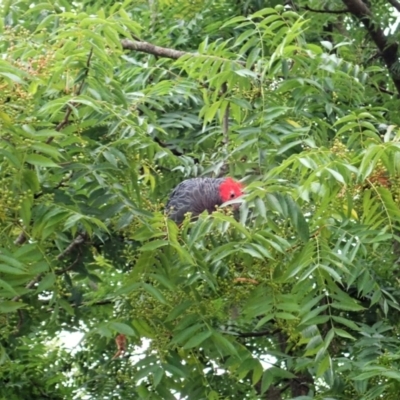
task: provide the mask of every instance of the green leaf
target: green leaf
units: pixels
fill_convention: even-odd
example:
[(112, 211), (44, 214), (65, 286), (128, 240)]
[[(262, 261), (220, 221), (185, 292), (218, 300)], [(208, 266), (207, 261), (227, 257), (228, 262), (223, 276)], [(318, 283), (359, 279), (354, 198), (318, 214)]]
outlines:
[(26, 157), (25, 161), (30, 164), (33, 165), (41, 167), (58, 167), (56, 168), (60, 167), (50, 159), (41, 155), (35, 154), (31, 154), (27, 156)]
[(382, 373), (382, 375), (388, 378), (393, 379), (400, 381), (400, 372), (392, 370), (390, 371), (386, 371)]
[(347, 319), (343, 317), (333, 315), (332, 318), (335, 321), (352, 329), (357, 331), (360, 330), (360, 329), (356, 323), (351, 320)]
[(334, 328), (335, 334), (344, 338), (353, 339), (351, 340), (356, 340), (356, 338), (347, 332), (339, 328)]
[(19, 84), (24, 85), (25, 83), (20, 77), (16, 75), (11, 73), (5, 72), (0, 71), (0, 75), (5, 77), (12, 81), (13, 82)]
[(257, 362), (253, 370), (252, 379), (252, 381), (253, 385), (257, 384), (260, 380), (263, 374), (263, 368), (260, 362)]
[(21, 302), (9, 301), (0, 301), (0, 313), (10, 313), (15, 311), (26, 306), (25, 304)]
[[(61, 158), (63, 158), (61, 154), (57, 149), (52, 146), (48, 145), (44, 143), (36, 143), (31, 146), (31, 148), (38, 151), (48, 155), (57, 160)], [(33, 156), (35, 155), (30, 155)]]
[(278, 312), (275, 314), (276, 318), (289, 320), (293, 320), (297, 319), (297, 317), (291, 314), (282, 312)]
[(2, 261), (10, 265), (11, 266), (22, 270), (26, 268), (25, 267), (23, 263), (12, 257), (8, 256), (4, 254), (0, 254), (0, 261)]
[(268, 369), (263, 372), (263, 373), (261, 385), (261, 394), (263, 394), (268, 390), (271, 385), (273, 381), (273, 376), (271, 372)]
[(164, 375), (164, 371), (160, 366), (153, 371), (153, 383), (154, 387), (157, 387), (160, 383)]
[(182, 315), (184, 311), (185, 311), (190, 307), (195, 304), (193, 301), (189, 300), (190, 301), (181, 302), (183, 303), (176, 305), (178, 306), (174, 307), (168, 315), (165, 321), (166, 322), (172, 321), (176, 319), (177, 317)]
[(216, 331), (213, 331), (212, 339), (215, 345), (218, 352), (223, 356), (230, 355), (240, 358), (237, 350), (233, 344), (228, 338)]
[(117, 332), (130, 336), (135, 336), (135, 333), (133, 329), (128, 325), (124, 323), (116, 322), (110, 322), (109, 325), (110, 329), (116, 330)]
[(148, 243), (147, 243), (141, 247), (141, 251), (145, 252), (146, 251), (152, 251), (158, 248), (169, 245), (170, 244), (169, 241), (165, 240), (154, 240)]
[(183, 330), (174, 336), (171, 342), (172, 344), (175, 343), (181, 343), (186, 342), (189, 338), (192, 335), (203, 327), (203, 324), (199, 323), (196, 323), (188, 328)]
[(205, 331), (198, 333), (186, 342), (186, 344), (182, 347), (185, 349), (189, 349), (195, 347), (197, 347), (213, 334), (211, 330), (206, 330), (208, 331)]
[(56, 280), (56, 277), (54, 273), (52, 272), (44, 276), (39, 283), (38, 287), (36, 291), (39, 293), (43, 291), (48, 289), (53, 286)]
[(343, 176), (338, 172), (330, 168), (326, 168), (327, 171), (338, 181), (343, 184), (345, 184), (346, 183)]
[(143, 288), (157, 300), (161, 303), (163, 304), (167, 304), (167, 301), (160, 291), (157, 288), (152, 285), (146, 283), (142, 283)]
[(18, 295), (18, 294), (14, 288), (8, 283), (5, 281), (1, 279), (0, 280), (0, 287), (1, 287), (7, 291), (10, 292), (8, 293), (15, 296)]
[(18, 268), (13, 267), (5, 264), (0, 263), (0, 272), (2, 272), (8, 274), (17, 275), (21, 275), (26, 273), (25, 271)]
[(320, 306), (307, 313), (300, 322), (299, 324), (301, 325), (304, 324), (308, 321), (315, 317), (324, 311), (328, 308), (328, 305), (324, 305)]
[(317, 367), (316, 375), (319, 377), (323, 375), (328, 369), (332, 368), (332, 362), (330, 357), (327, 353), (324, 358), (320, 361), (318, 363), (318, 369)]
[(12, 165), (16, 168), (20, 168), (21, 167), (21, 163), (17, 156), (11, 152), (4, 149), (0, 149), (0, 155), (4, 156), (5, 158), (9, 160)]
[(307, 223), (298, 205), (289, 197), (286, 199), (288, 206), (289, 216), (294, 227), (299, 234), (300, 238), (303, 242), (307, 242), (309, 239), (309, 228)]

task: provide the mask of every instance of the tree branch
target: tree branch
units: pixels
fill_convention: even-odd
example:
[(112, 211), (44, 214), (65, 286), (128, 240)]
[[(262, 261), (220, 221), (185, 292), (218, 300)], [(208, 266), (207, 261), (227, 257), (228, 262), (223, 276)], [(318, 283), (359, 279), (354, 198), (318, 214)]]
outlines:
[[(229, 137), (229, 124), (230, 106), (229, 101), (224, 112), (222, 123), (222, 144), (224, 151), (226, 153), (226, 157), (228, 155)], [(228, 166), (227, 161), (226, 159), (220, 169), (218, 176), (224, 176), (228, 171)], [(221, 87), (221, 98), (223, 99), (228, 90), (228, 87), (227, 82), (224, 82)]]
[(398, 42), (392, 42), (385, 36), (384, 32), (373, 20), (373, 16), (370, 10), (362, 0), (342, 0), (352, 14), (362, 22), (376, 45), (381, 52), (381, 56), (387, 66), (398, 93), (400, 96), (400, 75), (397, 50), (398, 50)]
[(234, 283), (247, 283), (255, 285), (258, 285), (259, 283), (258, 281), (251, 278), (239, 277), (233, 280)]
[[(56, 126), (55, 131), (59, 132), (66, 126), (69, 124), (69, 118), (73, 110), (74, 104), (72, 101), (71, 103), (67, 105), (67, 109), (64, 116), (63, 120)], [(87, 60), (85, 73), (79, 86), (74, 95), (79, 95), (82, 91), (84, 85), (89, 72), (90, 64), (93, 53), (93, 48), (91, 48)], [(13, 243), (17, 245), (22, 245), (27, 239), (25, 232), (21, 232), (17, 238)], [(46, 144), (50, 144), (54, 140), (54, 136), (50, 136), (46, 141)]]
[(173, 155), (178, 156), (178, 157), (183, 155), (183, 153), (176, 149), (172, 148), (166, 143), (164, 142), (156, 136), (155, 137), (151, 139), (153, 139), (155, 143), (157, 143), (160, 147), (168, 149)]
[[(44, 273), (41, 273), (31, 280), (25, 287), (26, 289), (30, 289), (37, 283), (41, 280), (44, 275)], [(21, 295), (17, 295), (11, 300), (13, 301), (17, 301), (22, 297)]]
[[(75, 95), (78, 96), (80, 95), (82, 91), (87, 77), (89, 73), (90, 65), (93, 53), (93, 48), (91, 48), (86, 63), (86, 68), (80, 84), (78, 88), (75, 92)], [(63, 128), (69, 124), (69, 118), (72, 112), (75, 105), (72, 101), (70, 104), (67, 104), (67, 109), (64, 116), (63, 120), (56, 126), (55, 130), (58, 132), (62, 130)], [(54, 140), (54, 136), (52, 136), (47, 139), (46, 143), (49, 144)]]
[(376, 87), (374, 85), (373, 87), (378, 89), (379, 91), (379, 92), (387, 94), (392, 96), (396, 94), (395, 93), (384, 88), (380, 86)]
[(307, 11), (318, 13), (322, 13), (337, 14), (344, 14), (349, 12), (349, 10), (348, 9), (340, 10), (326, 10), (314, 9), (308, 6), (304, 6), (301, 8)]
[[(169, 48), (162, 47), (154, 45), (148, 42), (136, 40), (123, 39), (121, 42), (122, 48), (125, 50), (133, 50), (153, 55), (159, 57), (163, 57), (172, 59), (176, 60), (185, 55), (190, 56), (196, 56), (196, 53), (182, 51)], [(234, 62), (239, 65), (244, 66), (246, 65), (245, 62), (238, 60), (226, 60)]]
[(69, 265), (61, 270), (56, 271), (57, 276), (58, 275), (61, 275), (69, 271), (70, 270), (79, 262), (80, 258), (80, 253), (77, 258)]
[(24, 244), (27, 239), (27, 237), (24, 231), (22, 231), (15, 240), (14, 243), (16, 245), (20, 245)]
[(173, 59), (177, 59), (185, 55), (192, 55), (192, 53), (176, 50), (168, 48), (160, 47), (144, 41), (134, 41), (126, 39), (121, 40), (121, 44), (124, 50), (134, 50), (139, 51), (161, 57), (164, 57)]
[(86, 239), (86, 235), (84, 234), (79, 234), (67, 247), (64, 251), (63, 251), (57, 256), (57, 260), (59, 260), (63, 258), (70, 253), (78, 246), (82, 244)]
[[(229, 103), (228, 103), (224, 113), (223, 119), (222, 128), (223, 137), (222, 142), (224, 146), (228, 146), (229, 144), (229, 134), (228, 136), (229, 130), (229, 118), (230, 110)], [(227, 93), (227, 84), (225, 81), (222, 86), (222, 89), (223, 95)]]
[(239, 332), (238, 337), (246, 338), (251, 337), (261, 337), (269, 335), (272, 335), (277, 332), (269, 330), (264, 330), (266, 331), (252, 332), (246, 332), (240, 333)]
[[(63, 251), (57, 256), (57, 260), (59, 260), (66, 256), (68, 254), (75, 248), (80, 245), (85, 241), (87, 237), (86, 234), (79, 234), (67, 247), (64, 251)], [(36, 283), (37, 283), (42, 279), (45, 274), (46, 273), (41, 273), (31, 280), (25, 287), (26, 289), (30, 289), (34, 287)], [(79, 256), (72, 264), (62, 270), (58, 271), (57, 275), (63, 274), (62, 273), (66, 272), (75, 266), (79, 259)], [(13, 298), (12, 301), (17, 301), (23, 296), (19, 295)]]

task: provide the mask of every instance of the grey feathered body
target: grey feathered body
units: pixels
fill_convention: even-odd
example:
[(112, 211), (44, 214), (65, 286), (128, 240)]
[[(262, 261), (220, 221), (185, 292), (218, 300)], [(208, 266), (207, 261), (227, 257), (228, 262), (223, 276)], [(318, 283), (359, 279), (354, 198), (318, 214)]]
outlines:
[(172, 192), (166, 206), (166, 210), (170, 218), (179, 224), (183, 221), (186, 213), (191, 212), (193, 217), (201, 213), (206, 210), (210, 213), (214, 211), (216, 207), (222, 204), (223, 202), (220, 196), (219, 187), (225, 178), (193, 178), (184, 181), (177, 185), (175, 189)]

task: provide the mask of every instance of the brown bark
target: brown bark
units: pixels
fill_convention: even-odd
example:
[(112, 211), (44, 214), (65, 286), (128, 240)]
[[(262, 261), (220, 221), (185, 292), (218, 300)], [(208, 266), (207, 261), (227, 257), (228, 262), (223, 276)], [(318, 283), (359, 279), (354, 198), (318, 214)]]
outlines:
[(399, 95), (400, 93), (400, 71), (398, 67), (398, 56), (397, 52), (398, 48), (398, 43), (390, 40), (390, 38), (386, 37), (383, 30), (373, 20), (373, 15), (371, 11), (362, 0), (342, 0), (347, 7), (350, 13), (362, 22), (370, 35), (370, 36), (380, 51), (381, 56), (388, 68)]
[(141, 41), (135, 41), (124, 39), (120, 41), (123, 49), (128, 50), (134, 50), (143, 52), (157, 56), (169, 58), (173, 59), (177, 59), (183, 56), (191, 53), (186, 52), (173, 49), (169, 48), (160, 47), (147, 42)]

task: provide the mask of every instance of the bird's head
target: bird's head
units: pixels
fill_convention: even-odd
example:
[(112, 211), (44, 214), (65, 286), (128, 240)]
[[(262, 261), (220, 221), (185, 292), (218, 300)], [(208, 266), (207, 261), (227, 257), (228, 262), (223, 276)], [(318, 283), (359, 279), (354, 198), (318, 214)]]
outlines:
[(227, 201), (235, 199), (240, 196), (243, 195), (243, 191), (244, 187), (243, 186), (240, 182), (236, 181), (231, 178), (227, 178), (220, 184), (219, 189), (220, 196), (223, 202), (227, 202)]

